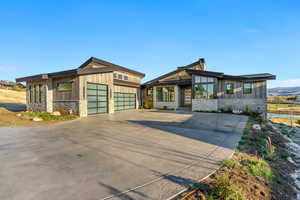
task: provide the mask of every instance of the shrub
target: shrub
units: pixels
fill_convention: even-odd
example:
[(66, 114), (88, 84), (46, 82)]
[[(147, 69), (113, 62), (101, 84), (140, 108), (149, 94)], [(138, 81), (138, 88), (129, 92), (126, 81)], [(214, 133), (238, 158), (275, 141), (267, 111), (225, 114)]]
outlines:
[(273, 178), (274, 176), (271, 170), (269, 165), (264, 161), (262, 159), (256, 158), (252, 157), (254, 158), (250, 158), (242, 160), (243, 165), (245, 165), (244, 170), (249, 172), (250, 173), (255, 176), (259, 176), (269, 180)]
[(247, 140), (248, 138), (248, 136), (244, 135), (241, 137), (241, 140)]
[(279, 154), (280, 158), (285, 159), (287, 159), (290, 155), (287, 153), (281, 153)]
[(300, 125), (300, 119), (296, 121), (298, 122), (297, 123)]
[(232, 113), (233, 109), (233, 105), (232, 104), (228, 104), (230, 105), (227, 105), (227, 112), (228, 112)]
[(249, 129), (245, 128), (243, 132), (244, 135), (249, 135)]
[(239, 163), (231, 159), (229, 160), (227, 160), (223, 161), (222, 166), (223, 167), (229, 167), (233, 168), (239, 166)]
[(65, 109), (60, 109), (57, 111), (59, 111), (61, 115), (69, 115), (70, 113), (70, 111)]
[(62, 121), (75, 119), (78, 116), (71, 114), (58, 116), (50, 114), (52, 113), (42, 112), (44, 113), (36, 112), (23, 112), (21, 115), (22, 118), (25, 119), (29, 119), (29, 120), (34, 118), (35, 117), (39, 117), (43, 119), (45, 121), (56, 120), (60, 120)]
[(242, 193), (242, 188), (237, 184), (231, 180), (230, 179), (228, 175), (229, 174), (224, 174), (222, 175), (221, 175), (216, 178), (216, 182), (211, 195), (210, 194), (209, 199), (213, 199), (232, 200), (244, 200), (246, 199), (244, 195)]

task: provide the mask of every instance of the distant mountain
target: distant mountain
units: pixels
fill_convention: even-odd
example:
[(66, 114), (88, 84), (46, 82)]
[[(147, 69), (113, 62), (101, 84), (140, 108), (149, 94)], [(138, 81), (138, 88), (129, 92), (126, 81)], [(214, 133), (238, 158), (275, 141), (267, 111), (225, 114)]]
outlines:
[(296, 86), (298, 87), (279, 87), (268, 89), (268, 96), (300, 96), (300, 86)]

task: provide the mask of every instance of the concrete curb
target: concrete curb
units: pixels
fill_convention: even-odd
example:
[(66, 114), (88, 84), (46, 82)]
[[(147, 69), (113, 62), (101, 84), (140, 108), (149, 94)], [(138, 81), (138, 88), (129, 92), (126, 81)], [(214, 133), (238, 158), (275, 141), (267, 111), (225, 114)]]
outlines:
[[(175, 200), (175, 198), (179, 196), (181, 194), (189, 190), (190, 189), (186, 188), (181, 191), (166, 199), (164, 200)], [(222, 167), (220, 165), (220, 167), (209, 174), (198, 181), (199, 182), (201, 182), (208, 178), (208, 177), (212, 175)], [(229, 157), (228, 159), (232, 158), (232, 157), (235, 152), (234, 150), (233, 152)]]
[[(186, 188), (184, 189), (170, 197), (164, 200), (175, 200), (175, 198), (179, 196), (181, 194), (189, 190), (187, 189), (189, 188)], [(198, 181), (198, 182), (202, 182), (203, 181), (213, 174), (221, 168), (221, 165), (220, 167), (209, 174)], [(231, 159), (235, 152), (236, 148), (235, 148), (231, 154), (227, 159)], [(235, 146), (237, 146), (239, 141), (240, 141), (240, 140), (236, 142)], [(246, 125), (242, 128), (245, 129)], [(247, 122), (249, 119), (248, 117)]]

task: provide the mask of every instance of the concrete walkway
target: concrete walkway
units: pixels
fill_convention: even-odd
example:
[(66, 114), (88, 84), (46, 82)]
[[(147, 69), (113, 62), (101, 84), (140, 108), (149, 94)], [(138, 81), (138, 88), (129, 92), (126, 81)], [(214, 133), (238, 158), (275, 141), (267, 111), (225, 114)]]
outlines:
[(247, 117), (238, 115), (165, 111), (124, 111), (109, 115), (102, 115), (85, 118), (71, 122), (53, 125), (36, 127), (14, 127), (0, 128), (0, 200), (31, 200), (90, 200), (113, 199), (165, 199), (184, 189), (187, 185), (195, 182), (217, 169), (220, 162), (230, 156), (242, 133)]

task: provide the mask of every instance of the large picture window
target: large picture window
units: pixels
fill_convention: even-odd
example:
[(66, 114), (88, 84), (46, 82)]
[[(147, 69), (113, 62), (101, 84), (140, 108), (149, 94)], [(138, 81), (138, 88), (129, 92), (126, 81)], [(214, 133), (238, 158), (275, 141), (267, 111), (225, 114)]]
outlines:
[(226, 86), (226, 94), (234, 94), (234, 84), (232, 83), (227, 83)]
[(57, 86), (57, 91), (71, 91), (72, 89), (72, 82), (61, 82), (63, 83), (58, 83)]
[(199, 76), (195, 76), (194, 93), (195, 91), (194, 95), (195, 99), (202, 99), (200, 98), (210, 99), (214, 98), (214, 79), (210, 77)]
[(158, 87), (157, 89), (156, 87), (156, 91), (157, 101), (160, 102), (174, 102), (175, 100), (175, 96), (174, 87)]
[(39, 86), (35, 85), (34, 86), (34, 103), (38, 103), (38, 88), (37, 87)]
[(43, 88), (42, 84), (39, 84), (39, 93), (38, 91), (39, 95), (39, 103), (42, 103), (42, 99), (43, 91), (42, 93), (43, 89)]
[(29, 103), (32, 103), (32, 86), (29, 86)]
[(252, 83), (244, 83), (243, 86), (243, 93), (246, 94), (251, 94), (252, 92)]

